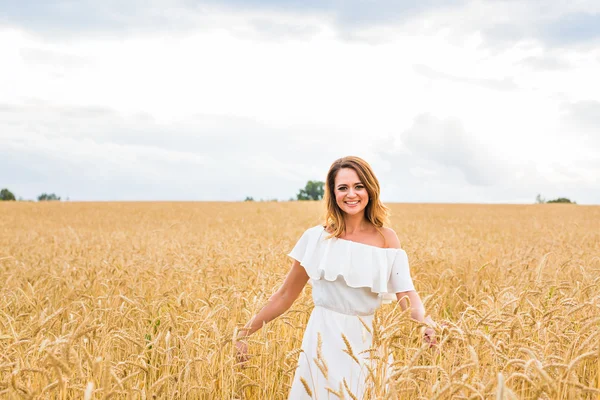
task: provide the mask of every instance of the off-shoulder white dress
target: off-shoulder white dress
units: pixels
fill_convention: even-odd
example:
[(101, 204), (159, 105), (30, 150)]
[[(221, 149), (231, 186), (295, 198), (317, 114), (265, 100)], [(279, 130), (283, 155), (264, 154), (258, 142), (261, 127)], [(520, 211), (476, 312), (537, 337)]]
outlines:
[[(383, 301), (395, 299), (395, 293), (414, 290), (406, 252), (401, 249), (382, 248), (338, 238), (325, 239), (330, 234), (319, 224), (305, 231), (289, 255), (303, 266), (310, 278), (309, 282), (312, 286), (312, 295), (315, 306), (308, 321), (301, 346), (303, 352), (299, 354), (298, 362), (289, 396), (289, 400), (310, 399), (339, 399), (332, 391), (338, 392), (343, 391), (345, 398), (352, 398), (347, 394), (348, 388), (356, 398), (361, 399), (365, 390), (365, 383), (368, 371), (365, 367), (370, 353), (359, 354), (370, 348), (372, 343), (372, 322), (374, 313)], [(358, 359), (358, 363), (345, 352), (346, 347), (342, 335), (346, 337)], [(305, 380), (313, 396), (307, 394), (301, 378)], [(320, 334), (321, 338), (320, 358), (318, 356), (318, 338)], [(323, 367), (323, 358), (328, 367)], [(363, 323), (370, 329), (364, 328)]]

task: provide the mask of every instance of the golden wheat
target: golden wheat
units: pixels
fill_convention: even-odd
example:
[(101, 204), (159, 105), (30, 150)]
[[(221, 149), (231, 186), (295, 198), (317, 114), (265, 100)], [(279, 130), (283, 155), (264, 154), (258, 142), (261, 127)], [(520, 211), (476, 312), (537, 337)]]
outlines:
[(305, 378), (303, 377), (301, 377), (300, 380), (307, 394), (312, 398), (312, 392)]
[[(0, 398), (184, 398), (281, 399), (287, 396), (299, 357), (306, 356), (299, 347), (312, 306), (310, 285), (286, 314), (265, 326), (248, 340), (250, 359), (244, 366), (237, 362), (233, 338), (251, 316), (255, 315), (280, 285), (292, 262), (285, 256), (305, 229), (319, 223), (322, 204), (313, 202), (255, 203), (2, 203), (0, 210)], [(361, 354), (369, 355), (367, 399), (458, 398), (597, 399), (600, 392), (600, 238), (600, 207), (565, 205), (451, 205), (391, 204), (392, 224), (408, 254), (413, 278), (429, 314), (445, 325), (436, 330), (438, 347), (431, 349), (423, 343), (420, 326), (394, 304), (383, 306), (376, 314), (372, 326), (362, 323), (375, 344)], [(326, 343), (320, 339), (314, 364), (328, 377)], [(330, 392), (344, 396), (344, 382)], [(393, 358), (389, 373), (384, 373), (389, 355)], [(348, 342), (345, 350), (358, 361)]]
[(343, 352), (347, 353), (353, 360), (355, 362), (360, 365), (360, 363), (358, 359), (355, 355), (353, 351), (352, 347), (349, 341), (345, 335), (345, 334), (342, 333), (341, 335), (344, 343), (346, 347), (347, 348), (343, 349)]

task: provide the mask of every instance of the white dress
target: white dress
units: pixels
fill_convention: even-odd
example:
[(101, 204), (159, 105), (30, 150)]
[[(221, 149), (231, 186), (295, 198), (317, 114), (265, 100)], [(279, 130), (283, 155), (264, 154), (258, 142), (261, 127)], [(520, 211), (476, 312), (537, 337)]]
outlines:
[[(292, 400), (307, 399), (338, 399), (334, 392), (343, 392), (344, 398), (349, 398), (348, 389), (358, 400), (364, 396), (369, 352), (360, 353), (370, 348), (372, 343), (371, 328), (374, 313), (383, 301), (395, 299), (395, 293), (414, 290), (406, 252), (401, 249), (382, 248), (338, 238), (325, 239), (330, 234), (319, 224), (305, 231), (289, 255), (303, 266), (310, 278), (314, 307), (306, 327), (295, 373), (288, 399)], [(356, 359), (343, 350), (348, 349), (343, 337), (348, 340)], [(307, 393), (304, 384), (308, 386), (312, 396)]]

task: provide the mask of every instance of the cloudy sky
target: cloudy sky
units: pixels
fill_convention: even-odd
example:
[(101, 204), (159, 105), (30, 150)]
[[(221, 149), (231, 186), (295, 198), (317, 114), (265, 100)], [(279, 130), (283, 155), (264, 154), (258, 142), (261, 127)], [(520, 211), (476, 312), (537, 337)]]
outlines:
[(290, 199), (309, 180), (323, 180), (332, 160), (347, 155), (359, 155), (371, 163), (381, 183), (383, 200), (390, 202), (443, 202), (532, 203), (539, 192), (545, 198), (568, 197), (582, 204), (600, 204), (600, 4), (597, 0), (391, 1), (234, 0), (214, 1), (175, 0), (0, 0), (0, 185), (29, 200), (46, 191), (75, 200), (197, 200)]

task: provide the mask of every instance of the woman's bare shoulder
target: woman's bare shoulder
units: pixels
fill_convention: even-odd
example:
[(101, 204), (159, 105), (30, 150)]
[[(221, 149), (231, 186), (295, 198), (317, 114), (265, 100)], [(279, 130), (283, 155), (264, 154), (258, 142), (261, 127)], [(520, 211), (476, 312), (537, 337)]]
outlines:
[(382, 227), (381, 230), (384, 236), (386, 243), (386, 247), (389, 248), (401, 248), (399, 239), (396, 233), (392, 228), (386, 227)]

